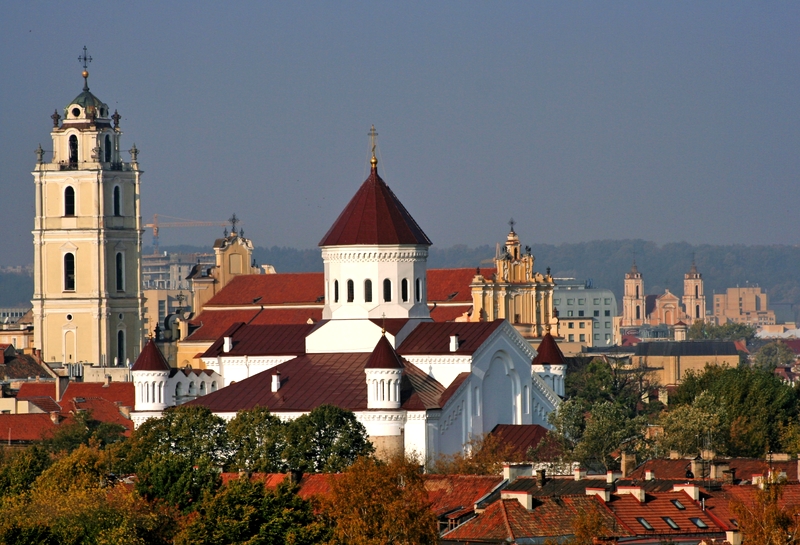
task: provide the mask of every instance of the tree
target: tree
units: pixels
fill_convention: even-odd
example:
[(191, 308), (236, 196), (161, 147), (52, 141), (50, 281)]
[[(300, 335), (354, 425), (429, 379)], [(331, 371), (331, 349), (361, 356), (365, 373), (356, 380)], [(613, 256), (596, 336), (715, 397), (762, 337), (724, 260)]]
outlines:
[(792, 544), (796, 545), (800, 543), (800, 520), (795, 515), (800, 507), (796, 505), (785, 505), (783, 501), (784, 484), (780, 482), (768, 482), (761, 488), (754, 489), (752, 499), (746, 499), (734, 498), (731, 502), (731, 509), (736, 516), (739, 529), (745, 542), (763, 545), (777, 545)]
[(451, 455), (441, 455), (432, 463), (431, 473), (448, 474), (492, 475), (502, 473), (503, 464), (507, 462), (521, 462), (523, 457), (516, 454), (513, 445), (501, 442), (497, 435), (485, 434), (469, 440), (464, 446), (464, 451)]
[(697, 455), (703, 446), (703, 441), (709, 437), (716, 438), (720, 434), (722, 420), (721, 409), (716, 403), (713, 397), (704, 391), (700, 396), (697, 397), (692, 405), (680, 405), (663, 413), (659, 419), (659, 423), (663, 429), (663, 435), (657, 439), (656, 444), (658, 452), (662, 456), (672, 450), (678, 451), (681, 455)]
[(688, 329), (687, 336), (689, 340), (706, 340), (729, 341), (744, 340), (748, 342), (754, 338), (756, 333), (756, 329), (745, 324), (735, 323), (728, 323), (717, 326), (717, 325), (707, 323), (702, 320), (698, 320)]
[(644, 429), (647, 423), (646, 418), (642, 416), (629, 418), (621, 407), (610, 402), (603, 402), (595, 405), (588, 414), (584, 431), (580, 441), (576, 444), (573, 452), (576, 460), (586, 467), (598, 469), (605, 471), (618, 468), (619, 464), (612, 456), (613, 451), (623, 448), (630, 450), (638, 449), (644, 436)]
[(199, 516), (192, 519), (176, 538), (177, 545), (223, 545), (231, 543), (245, 543), (249, 545), (282, 545), (286, 543), (297, 545), (310, 545), (323, 542), (329, 537), (330, 532), (325, 524), (314, 515), (312, 503), (302, 499), (297, 495), (297, 487), (285, 480), (273, 491), (266, 490), (263, 482), (252, 481), (247, 477), (232, 481), (214, 495), (207, 495), (198, 509)]
[(283, 457), (292, 469), (314, 472), (339, 472), (344, 470), (360, 456), (370, 455), (374, 452), (374, 448), (367, 438), (365, 429), (352, 412), (330, 405), (321, 405), (309, 413), (290, 422), (286, 428), (286, 445)]
[(51, 456), (42, 445), (32, 445), (5, 458), (0, 469), (0, 497), (20, 494), (28, 491), (35, 481), (52, 463)]
[(201, 498), (208, 493), (212, 493), (219, 488), (221, 481), (218, 469), (214, 463), (206, 457), (202, 457), (198, 460), (192, 460), (185, 456), (168, 452), (166, 453), (157, 453), (147, 458), (137, 466), (137, 475), (136, 490), (150, 501), (161, 500), (175, 506), (185, 513), (195, 510)]
[(227, 428), (228, 437), (233, 450), (229, 464), (230, 471), (281, 472), (284, 465), (282, 454), (286, 448), (285, 433), (285, 426), (280, 419), (272, 415), (266, 407), (257, 407), (250, 410), (242, 410), (228, 423)]
[(361, 457), (338, 478), (331, 479), (331, 492), (324, 504), (324, 511), (333, 526), (333, 544), (362, 545), (372, 545), (395, 544), (399, 545), (426, 544), (435, 544), (438, 538), (436, 518), (431, 509), (418, 461), (398, 456), (387, 462), (382, 462), (366, 457)]
[(100, 447), (120, 441), (124, 438), (125, 427), (119, 424), (101, 422), (93, 418), (91, 411), (83, 411), (75, 413), (72, 421), (60, 425), (50, 438), (44, 440), (43, 445), (49, 450), (55, 453), (62, 452), (71, 452), (81, 445), (87, 445), (92, 441)]
[(596, 543), (595, 538), (603, 538), (611, 536), (611, 532), (607, 525), (607, 522), (599, 510), (595, 508), (578, 512), (572, 523), (574, 538), (570, 540), (569, 545), (593, 545)]
[(597, 403), (605, 401), (611, 402), (623, 408), (629, 417), (636, 416), (640, 411), (643, 394), (654, 385), (648, 369), (632, 366), (629, 358), (592, 358), (587, 364), (581, 365), (567, 375), (566, 384), (566, 393), (569, 398), (580, 401), (583, 410), (588, 411)]
[(796, 357), (795, 353), (784, 343), (780, 341), (775, 341), (764, 345), (755, 355), (754, 362), (756, 366), (766, 370), (772, 371), (777, 367), (790, 365), (795, 361)]

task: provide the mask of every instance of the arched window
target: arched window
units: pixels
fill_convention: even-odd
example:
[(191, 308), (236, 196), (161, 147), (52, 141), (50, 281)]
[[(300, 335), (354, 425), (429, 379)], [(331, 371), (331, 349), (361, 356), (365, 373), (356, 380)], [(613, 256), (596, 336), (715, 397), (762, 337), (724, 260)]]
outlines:
[(78, 140), (76, 135), (71, 135), (69, 138), (69, 162), (71, 166), (77, 166), (78, 160)]
[(196, 394), (196, 392), (195, 383), (192, 381), (190, 381), (188, 388), (188, 395), (192, 396)]
[(347, 302), (350, 303), (354, 301), (354, 284), (353, 280), (348, 280), (347, 283)]
[(124, 255), (119, 251), (116, 255), (116, 291), (124, 291), (125, 286), (124, 283)]
[(144, 392), (144, 401), (149, 404), (149, 392), (150, 394), (149, 382), (145, 382), (143, 386)]
[(199, 392), (200, 396), (202, 396), (206, 395), (206, 384), (203, 380), (200, 384)]
[(640, 306), (637, 305), (636, 308), (636, 318), (637, 320), (640, 319)]
[(695, 310), (695, 318), (699, 318), (698, 319), (701, 317), (700, 314), (700, 305), (696, 305)]
[(529, 414), (530, 410), (530, 401), (528, 387), (526, 384), (524, 387), (523, 385), (523, 410), (524, 414)]
[(75, 191), (73, 187), (67, 186), (64, 191), (64, 216), (75, 216)]
[(211, 392), (215, 392), (217, 390), (217, 386), (216, 381), (212, 381), (210, 386), (210, 390)]
[(114, 216), (121, 216), (121, 191), (119, 186), (115, 186), (113, 190), (113, 210)]
[(180, 403), (180, 399), (183, 395), (183, 387), (181, 382), (176, 383), (175, 392), (175, 403), (178, 404)]
[(339, 287), (338, 280), (334, 280), (334, 302), (337, 303), (339, 302)]
[(417, 278), (415, 281), (415, 300), (417, 303), (421, 302), (422, 298), (421, 278)]
[(123, 330), (119, 330), (117, 334), (117, 349), (118, 365), (124, 365), (125, 359), (125, 334)]
[(392, 293), (391, 280), (387, 278), (383, 282), (383, 298), (384, 302), (391, 302), (392, 298)]
[(697, 285), (695, 285), (695, 297), (699, 297), (699, 286)]
[(370, 279), (366, 279), (364, 283), (364, 298), (365, 302), (372, 302), (372, 283)]
[(76, 282), (75, 281), (75, 255), (72, 253), (66, 253), (64, 256), (64, 291), (75, 291)]
[(408, 302), (409, 298), (409, 286), (408, 279), (404, 278), (401, 282), (401, 298), (402, 302)]
[(111, 162), (112, 155), (111, 140), (109, 135), (105, 135), (105, 144), (104, 148), (105, 162)]
[(640, 294), (639, 296), (639, 286), (636, 286), (636, 293), (635, 297), (638, 298), (639, 298)]

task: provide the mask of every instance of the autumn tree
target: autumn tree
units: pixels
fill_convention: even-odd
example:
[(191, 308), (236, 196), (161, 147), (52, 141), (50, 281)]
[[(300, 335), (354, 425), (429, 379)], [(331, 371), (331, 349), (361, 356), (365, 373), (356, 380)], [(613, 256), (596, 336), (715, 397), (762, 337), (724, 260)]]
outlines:
[(461, 452), (450, 455), (439, 455), (430, 466), (431, 473), (448, 474), (492, 475), (502, 473), (503, 464), (507, 462), (523, 462), (524, 456), (519, 456), (511, 444), (502, 442), (496, 435), (484, 434), (470, 439), (464, 446)]
[(676, 451), (683, 455), (697, 455), (704, 446), (704, 440), (719, 437), (723, 418), (722, 409), (707, 392), (703, 392), (691, 405), (680, 405), (662, 414), (658, 421), (659, 425), (663, 427), (663, 433), (656, 441), (656, 454), (662, 456), (671, 451)]
[(92, 411), (81, 411), (74, 414), (71, 419), (61, 424), (50, 437), (46, 438), (42, 443), (44, 447), (52, 452), (71, 452), (82, 445), (88, 445), (91, 441), (101, 447), (124, 439), (125, 427), (119, 424), (98, 421), (92, 415)]
[(52, 464), (51, 454), (41, 445), (32, 445), (20, 451), (8, 453), (4, 453), (2, 464), (0, 468), (0, 497), (21, 494), (28, 491), (37, 478)]
[(365, 429), (352, 412), (332, 405), (320, 405), (309, 413), (290, 422), (286, 427), (285, 446), (283, 458), (287, 461), (289, 468), (311, 472), (339, 472), (344, 470), (360, 456), (371, 455), (374, 451), (372, 444), (368, 441)]
[(767, 482), (763, 488), (754, 488), (753, 498), (734, 498), (731, 502), (731, 510), (736, 516), (739, 529), (745, 542), (763, 545), (771, 545), (800, 544), (800, 520), (795, 515), (800, 507), (796, 505), (786, 505), (783, 501), (784, 483), (778, 482)]
[(361, 457), (339, 477), (331, 480), (331, 492), (324, 504), (324, 512), (333, 526), (333, 544), (362, 545), (381, 545), (390, 543), (398, 545), (437, 544), (437, 521), (431, 508), (418, 461), (398, 456), (387, 462), (382, 462), (370, 457)]
[(257, 407), (250, 410), (242, 410), (227, 424), (227, 431), (232, 450), (229, 466), (231, 471), (281, 472), (284, 466), (283, 453), (286, 448), (285, 431), (286, 426), (265, 407)]

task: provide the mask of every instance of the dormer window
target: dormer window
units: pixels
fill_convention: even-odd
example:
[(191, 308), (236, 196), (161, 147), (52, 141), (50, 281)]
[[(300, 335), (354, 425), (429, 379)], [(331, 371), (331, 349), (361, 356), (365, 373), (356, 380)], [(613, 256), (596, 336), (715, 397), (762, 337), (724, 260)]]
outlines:
[(75, 191), (73, 187), (67, 186), (64, 191), (64, 216), (75, 216)]
[(78, 107), (74, 107), (71, 111), (72, 115), (74, 118), (78, 118), (80, 115), (80, 110)]
[(77, 136), (73, 134), (69, 138), (69, 164), (75, 166), (78, 162), (78, 141)]

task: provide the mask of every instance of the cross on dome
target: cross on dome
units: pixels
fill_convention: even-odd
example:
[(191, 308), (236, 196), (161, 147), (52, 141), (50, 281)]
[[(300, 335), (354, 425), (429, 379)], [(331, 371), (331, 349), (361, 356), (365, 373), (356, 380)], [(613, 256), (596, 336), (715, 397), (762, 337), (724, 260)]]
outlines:
[(377, 138), (378, 134), (375, 129), (374, 125), (372, 125), (368, 135), (370, 138), (370, 143), (372, 156), (370, 161), (372, 168), (376, 168), (378, 161), (375, 155)]
[(88, 64), (92, 62), (92, 57), (87, 54), (87, 48), (88, 47), (84, 46), (82, 55), (78, 57), (79, 62), (81, 62), (84, 70), (83, 69), (82, 75), (85, 81), (84, 87), (83, 91), (89, 91), (88, 83), (88, 79), (89, 73), (87, 70)]

